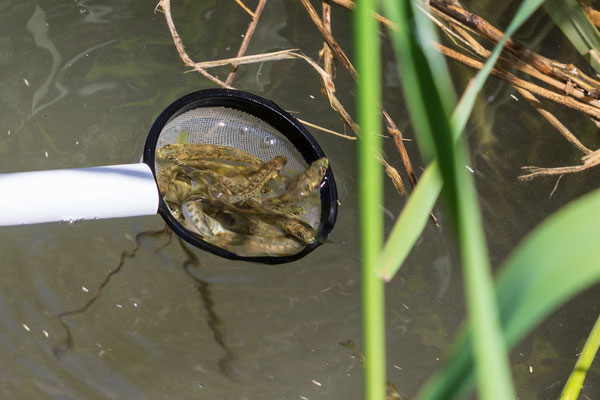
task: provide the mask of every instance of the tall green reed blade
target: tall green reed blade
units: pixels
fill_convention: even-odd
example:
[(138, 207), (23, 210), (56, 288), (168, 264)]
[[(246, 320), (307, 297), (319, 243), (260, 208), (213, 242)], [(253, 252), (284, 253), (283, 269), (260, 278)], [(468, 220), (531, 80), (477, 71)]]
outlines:
[[(420, 179), (410, 198), (419, 198), (419, 202), (409, 200), (395, 224), (378, 260), (379, 269), (378, 274), (384, 279), (389, 281), (399, 269), (424, 229), (431, 211), (441, 191), (442, 181), (438, 168), (433, 165), (429, 165)], [(507, 29), (504, 36), (494, 49), (483, 68), (469, 84), (458, 105), (455, 109), (451, 119), (453, 139), (457, 139), (463, 131), (473, 107), (477, 95), (483, 86), (506, 41), (544, 1), (542, 0), (525, 0)], [(398, 34), (391, 32), (392, 37)]]
[(600, 315), (596, 321), (587, 339), (579, 357), (564, 387), (559, 400), (577, 400), (578, 397), (587, 373), (595, 357), (600, 345)]
[(383, 217), (381, 211), (383, 193), (382, 170), (378, 156), (381, 152), (381, 123), (378, 105), (380, 101), (380, 57), (378, 29), (377, 22), (371, 17), (378, 0), (359, 0), (357, 4), (355, 24), (355, 42), (357, 46), (357, 65), (360, 78), (358, 82), (358, 112), (361, 131), (359, 138), (359, 177), (358, 181), (362, 266), (361, 282), (362, 288), (363, 342), (366, 359), (365, 375), (365, 399), (370, 400), (383, 400), (385, 395), (385, 336), (384, 307), (384, 283), (376, 276), (376, 261), (383, 242)]
[(418, 11), (415, 2), (386, 0), (383, 4), (387, 16), (398, 24), (399, 30), (393, 33), (392, 37), (407, 106), (417, 135), (419, 147), (425, 159), (437, 158), (445, 187), (444, 194), (455, 228), (463, 266), (470, 327), (473, 333), (473, 345), (479, 392), (482, 399), (507, 400), (515, 397), (511, 379), (508, 358), (501, 332), (489, 262), (473, 180), (466, 170), (466, 155), (464, 143), (455, 144), (455, 139), (459, 134), (451, 124), (450, 113), (454, 97), (450, 78), (441, 55), (432, 48), (431, 41), (434, 37), (433, 27), (428, 19)]
[[(513, 346), (537, 324), (551, 312), (570, 298), (590, 286), (600, 281), (600, 269), (597, 252), (598, 235), (600, 223), (600, 190), (596, 190), (564, 207), (535, 228), (510, 255), (501, 268), (496, 283), (496, 293), (504, 336), (508, 346)], [(473, 377), (473, 351), (469, 329), (462, 329), (442, 370), (426, 385), (417, 398), (431, 400), (459, 400), (472, 383)]]
[[(582, 8), (576, 0), (547, 0), (544, 5), (546, 11), (557, 25), (578, 51), (594, 68), (598, 72), (600, 72), (600, 65), (599, 61), (600, 53), (600, 34), (596, 28), (589, 19)], [(593, 50), (597, 57), (592, 57), (591, 53)]]

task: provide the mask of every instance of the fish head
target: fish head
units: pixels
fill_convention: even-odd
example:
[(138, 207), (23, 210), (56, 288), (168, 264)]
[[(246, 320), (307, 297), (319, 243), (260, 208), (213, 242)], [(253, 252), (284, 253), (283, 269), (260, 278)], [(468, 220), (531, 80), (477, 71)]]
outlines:
[(185, 154), (182, 147), (171, 144), (167, 144), (156, 152), (157, 158), (161, 160), (168, 160), (181, 159)]

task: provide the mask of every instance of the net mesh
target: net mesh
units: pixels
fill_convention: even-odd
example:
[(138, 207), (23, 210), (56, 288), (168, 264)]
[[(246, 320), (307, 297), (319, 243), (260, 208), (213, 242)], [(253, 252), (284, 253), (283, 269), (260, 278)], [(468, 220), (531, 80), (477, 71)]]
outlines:
[[(245, 112), (236, 109), (225, 107), (200, 107), (185, 112), (170, 120), (163, 128), (158, 139), (156, 149), (160, 149), (166, 145), (176, 143), (182, 132), (187, 132), (187, 142), (219, 145), (233, 147), (247, 152), (266, 162), (277, 156), (284, 156), (289, 160), (280, 173), (294, 179), (309, 167), (301, 154), (289, 140), (281, 133), (263, 120)], [(319, 201), (303, 199), (295, 203), (307, 212), (302, 218), (316, 229), (320, 222), (321, 206)], [(160, 170), (161, 165), (157, 163), (155, 167), (157, 174)]]

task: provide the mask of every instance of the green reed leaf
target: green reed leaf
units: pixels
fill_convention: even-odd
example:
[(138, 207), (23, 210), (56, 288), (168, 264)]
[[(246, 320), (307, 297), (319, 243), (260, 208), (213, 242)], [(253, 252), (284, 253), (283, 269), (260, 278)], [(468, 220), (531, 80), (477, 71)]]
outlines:
[(366, 400), (383, 400), (385, 393), (385, 333), (384, 310), (384, 283), (376, 276), (376, 261), (383, 242), (383, 217), (381, 211), (383, 192), (382, 166), (379, 160), (382, 145), (381, 132), (381, 118), (378, 106), (381, 102), (380, 59), (378, 25), (371, 15), (377, 5), (377, 0), (359, 0), (357, 4), (355, 19), (355, 37), (357, 56), (357, 67), (360, 77), (358, 84), (358, 113), (361, 130), (358, 142), (359, 176), (357, 189), (359, 200), (359, 214), (361, 230), (361, 267), (363, 344), (366, 358), (365, 376), (365, 396)]
[[(600, 72), (600, 62), (598, 61), (600, 56), (600, 34), (596, 28), (589, 19), (580, 5), (576, 0), (547, 0), (544, 5), (545, 10), (577, 50), (590, 64), (597, 72)], [(592, 52), (597, 56), (592, 58)]]
[[(550, 313), (573, 296), (600, 281), (600, 268), (598, 264), (597, 246), (600, 221), (600, 190), (596, 190), (564, 207), (535, 228), (512, 253), (501, 267), (496, 284), (496, 293), (504, 335), (507, 345), (513, 346)], [(458, 400), (471, 385), (473, 377), (473, 354), (471, 338), (467, 331), (463, 329), (442, 369), (426, 386), (417, 398), (432, 400)]]
[(578, 397), (587, 373), (590, 368), (600, 346), (600, 315), (596, 321), (587, 339), (579, 357), (564, 387), (559, 400), (577, 400)]
[[(383, 248), (377, 261), (379, 277), (386, 281), (390, 281), (408, 255), (410, 250), (424, 229), (429, 217), (429, 211), (432, 207), (426, 208), (429, 204), (433, 205), (439, 196), (442, 185), (442, 179), (439, 172), (437, 161), (433, 161), (425, 170), (420, 179), (419, 183), (414, 190), (408, 199), (389, 236), (386, 244)], [(405, 227), (411, 227), (407, 230)]]
[(451, 124), (450, 115), (454, 94), (445, 62), (431, 46), (431, 41), (435, 36), (431, 22), (418, 11), (415, 2), (386, 0), (382, 3), (388, 17), (397, 23), (399, 29), (391, 33), (403, 86), (404, 96), (417, 137), (419, 147), (425, 159), (438, 158), (440, 172), (445, 186), (444, 193), (450, 216), (453, 220), (465, 276), (465, 288), (470, 324), (473, 334), (473, 342), (479, 391), (482, 399), (493, 399), (502, 400), (514, 398), (514, 394), (507, 355), (501, 332), (498, 313), (496, 306), (488, 256), (473, 179), (466, 171), (466, 148), (461, 141), (455, 146), (455, 139), (461, 133)]
[[(410, 208), (405, 207), (396, 222), (385, 245), (379, 261), (379, 274), (387, 280), (391, 279), (400, 267), (423, 231), (425, 224), (441, 190), (442, 183), (438, 173), (423, 174), (411, 196), (417, 196), (422, 200)], [(497, 45), (482, 69), (470, 83), (453, 113), (451, 122), (453, 139), (457, 140), (466, 125), (469, 116), (471, 112), (476, 98), (498, 57), (505, 42), (512, 33), (539, 7), (543, 0), (528, 0), (523, 3), (508, 28), (503, 38)]]

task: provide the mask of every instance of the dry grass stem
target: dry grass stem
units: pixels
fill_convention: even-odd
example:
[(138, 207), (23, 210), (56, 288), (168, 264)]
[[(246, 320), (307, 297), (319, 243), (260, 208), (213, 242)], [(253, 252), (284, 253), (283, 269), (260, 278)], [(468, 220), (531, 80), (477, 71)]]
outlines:
[(317, 71), (321, 78), (323, 87), (330, 104), (333, 109), (336, 110), (344, 122), (358, 135), (360, 130), (358, 126), (336, 97), (335, 92), (335, 86), (329, 74), (320, 67), (318, 63), (308, 57), (301, 54), (296, 54), (297, 57), (303, 59)]
[(589, 154), (593, 152), (582, 144), (574, 134), (567, 128), (552, 114), (543, 108), (542, 108), (541, 104), (538, 99), (525, 89), (519, 88), (517, 87), (516, 89), (529, 103), (533, 107), (553, 126), (558, 130), (560, 134), (568, 140), (574, 146), (585, 154)]
[[(227, 65), (236, 65), (284, 59), (302, 58), (314, 67), (319, 65), (307, 57), (294, 53), (292, 49), (265, 54), (239, 57), (201, 63), (195, 63), (186, 52), (181, 39), (176, 29), (171, 15), (170, 0), (161, 0), (156, 6), (155, 11), (163, 11), (166, 21), (174, 41), (178, 53), (184, 64), (199, 72), (210, 80), (223, 88), (234, 89), (233, 87), (205, 71), (205, 68), (209, 68)], [(330, 99), (330, 103), (342, 109), (351, 122), (350, 126), (355, 128), (358, 132), (358, 127), (352, 120), (336, 98), (334, 92), (329, 93)], [(303, 121), (302, 122), (314, 128), (348, 139), (355, 139), (355, 138), (332, 131), (314, 124)], [(320, 74), (322, 78), (327, 75), (321, 68)], [(335, 87), (329, 78), (330, 83), (329, 87)]]
[[(580, 90), (585, 94), (597, 93), (600, 89), (600, 82), (593, 79), (571, 64), (563, 64), (547, 58), (529, 50), (514, 40), (510, 39), (506, 43), (504, 49), (517, 58), (523, 61), (543, 73), (554, 77), (566, 83), (570, 81)], [(430, 7), (437, 10), (442, 13), (449, 16), (457, 22), (474, 30), (495, 44), (502, 38), (504, 33), (482, 18), (462, 8), (457, 3), (446, 0), (429, 0)]]
[(558, 187), (560, 182), (564, 175), (565, 174), (561, 174), (557, 179), (555, 184), (553, 188), (548, 197), (548, 198), (552, 198)]
[(380, 161), (382, 164), (387, 175), (391, 180), (396, 189), (401, 196), (407, 195), (407, 192), (401, 177), (397, 170), (393, 167), (380, 155)]
[[(295, 53), (296, 49), (289, 49), (275, 52), (231, 58), (197, 63), (197, 66), (202, 69), (206, 69), (228, 65), (240, 65), (245, 64), (260, 63), (268, 61), (275, 61), (287, 59), (300, 59), (306, 61), (320, 76), (328, 98), (332, 108), (338, 112), (344, 121), (355, 133), (359, 133), (359, 127), (353, 120), (350, 115), (341, 104), (335, 95), (335, 87), (331, 78), (316, 62), (308, 57), (298, 53)], [(338, 136), (346, 138), (352, 138), (351, 136), (335, 133)], [(313, 123), (309, 126), (317, 127)], [(329, 131), (325, 129), (320, 130)]]
[[(537, 95), (582, 112), (595, 118), (600, 120), (600, 108), (595, 107), (578, 101), (571, 97), (559, 94), (519, 78), (513, 74), (494, 68), (491, 71), (491, 75), (497, 78), (505, 81), (516, 87), (525, 89)], [(442, 54), (475, 69), (482, 69), (483, 63), (473, 59), (437, 43), (433, 43)]]
[[(334, 76), (333, 56), (330, 48), (326, 41), (324, 41), (322, 50), (319, 53), (319, 57), (323, 59), (323, 67), (326, 72), (332, 77)], [(322, 16), (323, 24), (326, 30), (331, 34), (331, 5), (326, 1), (322, 1)]]
[[(425, 10), (419, 6), (419, 9), (437, 26), (439, 27), (454, 44), (456, 46), (468, 52), (485, 57), (482, 53), (485, 51), (489, 54), (489, 52), (469, 35), (463, 35), (456, 32), (464, 31), (459, 25), (450, 20), (449, 24), (452, 26), (452, 29), (435, 16)], [(436, 12), (442, 19), (450, 19), (443, 14)], [(477, 50), (481, 50), (481, 53)], [(473, 41), (467, 40), (472, 39)]]
[(319, 17), (317, 12), (308, 0), (300, 0), (303, 6), (304, 6), (312, 20), (332, 51), (335, 55), (355, 79), (358, 75), (356, 70), (339, 45), (324, 25)]
[[(300, 0), (306, 9), (309, 15), (322, 35), (327, 45), (350, 73), (354, 79), (358, 79), (357, 73), (354, 67), (345, 54), (337, 42), (331, 34), (329, 27), (320, 20), (315, 10), (308, 0)], [(413, 187), (416, 185), (416, 178), (407, 152), (402, 141), (402, 135), (387, 112), (381, 107), (383, 116), (384, 116), (388, 130), (394, 138), (396, 144), (405, 170)], [(344, 116), (343, 113), (338, 111), (346, 122), (350, 115)], [(349, 124), (354, 131), (358, 134), (358, 127), (354, 128)], [(354, 4), (351, 2), (346, 5), (352, 5), (352, 9)], [(336, 106), (332, 105), (336, 110)], [(330, 82), (333, 86), (333, 81)], [(326, 92), (329, 89), (325, 88)], [(331, 79), (331, 75), (328, 77)], [(332, 87), (334, 91), (336, 89)], [(435, 217), (433, 216), (435, 223)], [(326, 84), (324, 80), (324, 85)]]
[(301, 119), (299, 118), (295, 118), (300, 122), (305, 125), (324, 132), (350, 140), (357, 140), (357, 136), (351, 136), (340, 133), (320, 126)]
[(359, 128), (350, 115), (336, 97), (335, 92), (335, 86), (331, 77), (319, 64), (310, 58), (302, 54), (293, 52), (295, 50), (283, 50), (275, 52), (219, 60), (203, 62), (197, 64), (201, 69), (227, 65), (233, 65), (248, 64), (260, 62), (281, 60), (286, 59), (301, 59), (308, 63), (320, 76), (324, 90), (332, 108), (337, 111), (346, 124), (356, 133), (359, 133)]
[(597, 11), (583, 1), (579, 0), (579, 2), (582, 7), (586, 13), (591, 22), (597, 27), (600, 28), (600, 12)]
[[(465, 46), (457, 46), (463, 48), (468, 47), (467, 51), (476, 54), (486, 60), (491, 52), (481, 45), (469, 32), (472, 30), (453, 20), (448, 16), (435, 9), (430, 9), (435, 15), (447, 21), (456, 32), (446, 26), (434, 16), (421, 9), (423, 12), (427, 13), (449, 38), (456, 43), (456, 40), (460, 40)], [(554, 87), (563, 93), (567, 93), (595, 107), (600, 107), (600, 100), (588, 96), (579, 90), (573, 90), (569, 91), (568, 88), (570, 81), (566, 83), (550, 76), (542, 73), (529, 65), (519, 60), (511, 59), (500, 56), (499, 61), (505, 66), (516, 69)]]
[[(261, 14), (263, 10), (267, 0), (260, 0), (254, 13), (251, 14), (253, 18), (248, 27), (241, 45), (236, 56), (240, 57), (244, 55), (247, 49), (256, 27)], [(237, 71), (237, 65), (234, 65), (228, 75), (226, 79), (225, 83), (229, 85), (233, 82)]]
[(179, 55), (185, 65), (195, 69), (198, 72), (213, 82), (222, 87), (231, 89), (233, 88), (216, 77), (210, 74), (203, 69), (197, 66), (195, 62), (191, 59), (185, 50), (183, 43), (176, 29), (172, 18), (170, 4), (170, 0), (160, 0), (155, 9), (155, 12), (160, 9), (164, 13), (167, 24)]
[(237, 4), (241, 7), (254, 19), (256, 18), (256, 14), (251, 11), (241, 0), (235, 0)]
[(295, 59), (297, 55), (295, 52), (299, 49), (288, 49), (274, 52), (243, 56), (202, 62), (196, 63), (195, 65), (203, 69), (207, 69), (230, 65), (238, 65), (260, 63), (268, 61), (275, 61), (289, 59)]
[(416, 186), (417, 182), (416, 176), (410, 160), (406, 149), (403, 142), (403, 135), (389, 115), (383, 108), (382, 111), (388, 132), (393, 139), (399, 154), (401, 158), (401, 161), (406, 172), (410, 183), (413, 188)]

